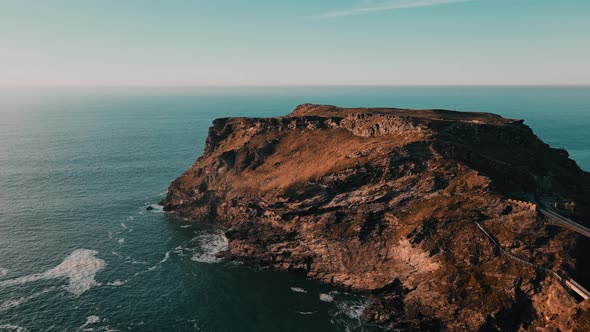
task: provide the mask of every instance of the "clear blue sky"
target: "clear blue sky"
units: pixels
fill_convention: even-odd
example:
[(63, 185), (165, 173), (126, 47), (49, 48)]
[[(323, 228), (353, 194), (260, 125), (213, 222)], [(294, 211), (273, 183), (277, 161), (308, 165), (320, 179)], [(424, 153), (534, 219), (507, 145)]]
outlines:
[(503, 84), (590, 84), (590, 0), (584, 0), (240, 0), (0, 0), (0, 85), (323, 85), (424, 85)]

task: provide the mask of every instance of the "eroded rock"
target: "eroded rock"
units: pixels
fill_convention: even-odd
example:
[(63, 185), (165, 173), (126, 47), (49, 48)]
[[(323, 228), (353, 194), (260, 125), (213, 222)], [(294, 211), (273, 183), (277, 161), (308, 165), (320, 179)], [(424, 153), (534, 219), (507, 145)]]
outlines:
[[(525, 203), (538, 195), (548, 193), (574, 206), (569, 217), (583, 224), (590, 214), (590, 175), (579, 168), (563, 151), (551, 148), (536, 137), (522, 120), (513, 120), (486, 113), (466, 113), (438, 110), (419, 111), (395, 109), (344, 109), (331, 106), (306, 104), (298, 107), (288, 116), (276, 118), (236, 118), (215, 120), (210, 130), (204, 155), (188, 170), (172, 183), (163, 204), (166, 209), (191, 220), (220, 223), (227, 228), (228, 250), (223, 254), (226, 258), (303, 274), (311, 278), (368, 294), (373, 300), (361, 316), (366, 320), (398, 328), (468, 330), (566, 329), (574, 323), (565, 316), (587, 312), (551, 272), (573, 277), (582, 284), (590, 285), (589, 259), (584, 253), (589, 241), (568, 231), (545, 226), (535, 209)], [(493, 241), (510, 254), (522, 261), (508, 257)]]

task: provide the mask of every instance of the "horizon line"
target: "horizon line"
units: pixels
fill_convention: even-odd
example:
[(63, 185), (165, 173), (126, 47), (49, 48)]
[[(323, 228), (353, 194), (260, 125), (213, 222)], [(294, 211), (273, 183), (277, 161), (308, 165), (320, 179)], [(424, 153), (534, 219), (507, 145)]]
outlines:
[(147, 84), (149, 85), (133, 84), (24, 84), (10, 85), (0, 84), (0, 88), (294, 88), (317, 87), (590, 87), (590, 83), (520, 83), (494, 84), (479, 83), (477, 84), (271, 84), (217, 85), (183, 84), (163, 85)]

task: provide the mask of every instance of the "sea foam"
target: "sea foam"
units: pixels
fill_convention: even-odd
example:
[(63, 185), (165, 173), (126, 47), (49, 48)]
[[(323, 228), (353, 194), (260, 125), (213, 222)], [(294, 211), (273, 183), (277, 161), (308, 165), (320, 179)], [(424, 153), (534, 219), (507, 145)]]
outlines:
[(296, 287), (290, 287), (290, 288), (293, 292), (302, 293), (307, 293), (307, 291), (302, 288)]
[(44, 280), (60, 278), (69, 278), (69, 284), (66, 289), (77, 296), (82, 294), (91, 288), (98, 285), (95, 279), (95, 275), (106, 266), (106, 261), (96, 257), (97, 251), (85, 249), (77, 249), (64, 259), (62, 263), (55, 267), (43, 273), (34, 274), (18, 278), (0, 281), (0, 287), (5, 287), (23, 284), (40, 280)]
[(316, 311), (306, 312), (298, 311), (299, 314), (304, 315), (311, 315), (316, 313)]
[(101, 319), (99, 316), (91, 315), (93, 316), (88, 316), (86, 322), (79, 328), (82, 329), (83, 329), (90, 325), (99, 323), (100, 321), (101, 323)]
[(3, 324), (1, 325), (0, 326), (0, 330), (13, 331), (20, 332), (24, 332), (28, 331), (28, 330), (22, 327), (14, 325), (8, 324)]
[(48, 288), (28, 296), (22, 297), (17, 299), (13, 299), (3, 302), (5, 303), (0, 304), (0, 312), (8, 310), (18, 306), (33, 299), (49, 292), (55, 289), (55, 287), (50, 287)]
[(319, 299), (324, 302), (332, 302), (334, 301), (334, 297), (333, 296), (329, 294), (322, 293), (319, 295)]
[(163, 208), (165, 208), (161, 205), (157, 204), (151, 204), (150, 203), (149, 208), (152, 208), (149, 211), (153, 213), (162, 213), (164, 212)]
[(337, 304), (337, 306), (341, 313), (352, 319), (360, 319), (361, 316), (364, 310), (368, 305), (368, 302), (342, 302)]
[(218, 231), (214, 233), (201, 234), (195, 239), (199, 245), (199, 251), (194, 253), (191, 260), (198, 262), (205, 263), (217, 263), (221, 261), (221, 258), (218, 257), (218, 254), (228, 249), (228, 241), (223, 232), (222, 231)]

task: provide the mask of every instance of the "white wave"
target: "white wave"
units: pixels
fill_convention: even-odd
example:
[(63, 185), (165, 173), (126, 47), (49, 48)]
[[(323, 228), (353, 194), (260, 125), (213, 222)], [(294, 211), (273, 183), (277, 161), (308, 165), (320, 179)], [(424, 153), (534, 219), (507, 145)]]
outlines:
[(178, 255), (179, 256), (184, 256), (184, 250), (187, 248), (185, 248), (181, 245), (180, 245), (175, 248), (174, 249), (174, 253)]
[(18, 306), (33, 299), (49, 292), (55, 289), (57, 287), (50, 287), (48, 288), (28, 296), (22, 297), (17, 299), (13, 299), (3, 302), (5, 303), (0, 304), (0, 312), (8, 310)]
[(309, 315), (317, 313), (315, 311), (311, 312), (299, 312), (301, 311), (297, 312), (302, 315)]
[(6, 276), (8, 273), (8, 269), (2, 268), (0, 266), (0, 277)]
[(157, 204), (150, 204), (148, 207), (150, 212), (155, 213), (160, 213), (164, 212), (163, 208), (165, 208), (161, 205)]
[(125, 280), (115, 280), (117, 281), (109, 282), (106, 284), (109, 286), (117, 286), (115, 287), (124, 285), (128, 282)]
[(119, 238), (117, 242), (118, 242), (119, 245), (121, 245), (125, 243), (125, 238)]
[(99, 285), (95, 279), (96, 273), (103, 269), (106, 265), (105, 261), (96, 257), (97, 251), (85, 249), (77, 249), (68, 256), (64, 260), (61, 264), (43, 273), (34, 274), (18, 278), (0, 281), (0, 287), (7, 287), (42, 280), (61, 278), (69, 278), (69, 286), (65, 289), (78, 296), (95, 286)]
[(161, 264), (165, 262), (169, 259), (170, 255), (170, 251), (167, 251), (165, 254), (164, 258), (157, 264)]
[(337, 306), (340, 311), (340, 313), (342, 313), (348, 317), (354, 319), (360, 319), (361, 316), (364, 310), (367, 306), (369, 302), (342, 302), (337, 304)]
[(332, 302), (334, 301), (334, 297), (332, 295), (328, 294), (321, 293), (319, 296), (319, 299), (324, 302)]
[(135, 276), (149, 271), (153, 271), (157, 269), (157, 268), (168, 260), (170, 256), (170, 251), (167, 251), (165, 254), (163, 259), (153, 266), (149, 267), (146, 271), (139, 272), (135, 274)]
[(101, 322), (101, 318), (99, 316), (91, 315), (93, 316), (88, 316), (86, 322), (78, 329), (81, 330), (85, 328), (90, 325), (96, 324)]
[(294, 292), (303, 293), (307, 293), (307, 291), (302, 288), (296, 287), (290, 287), (290, 289)]
[(4, 325), (0, 325), (0, 330), (9, 330), (19, 332), (24, 332), (28, 331), (28, 330), (22, 327), (16, 325), (6, 324), (2, 324)]
[(109, 233), (108, 231), (109, 239), (112, 239), (113, 238), (113, 234), (110, 230)]
[(193, 226), (191, 225), (182, 225), (179, 227), (183, 228), (187, 228)]
[(228, 249), (228, 241), (223, 232), (219, 231), (214, 233), (201, 234), (195, 239), (199, 244), (199, 251), (194, 253), (191, 260), (198, 262), (205, 263), (217, 263), (221, 261), (221, 258), (218, 257), (218, 254)]
[(128, 229), (126, 225), (123, 223), (121, 223), (121, 225), (123, 228), (123, 229), (127, 230)]

